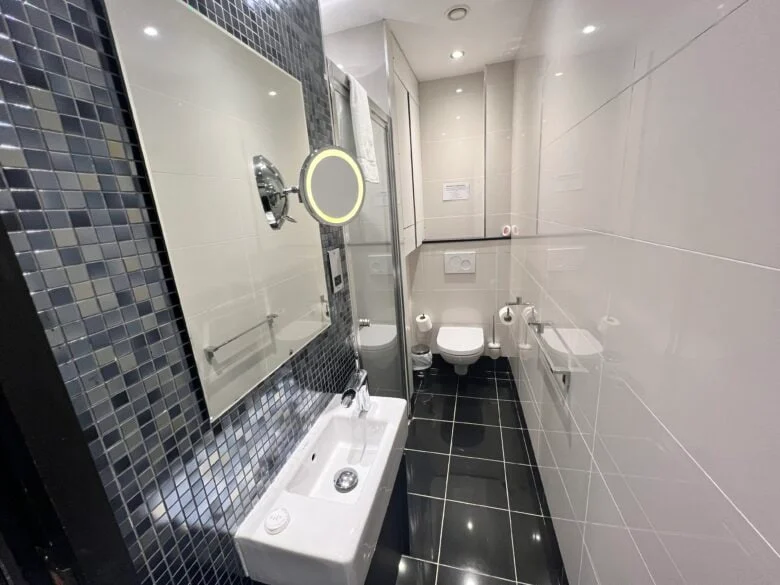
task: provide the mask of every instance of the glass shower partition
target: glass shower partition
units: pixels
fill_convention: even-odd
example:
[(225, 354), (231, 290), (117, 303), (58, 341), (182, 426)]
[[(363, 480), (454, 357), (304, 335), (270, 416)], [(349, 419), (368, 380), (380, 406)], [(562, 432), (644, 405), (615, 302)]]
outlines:
[[(370, 99), (371, 112), (376, 156), (379, 173), (379, 183), (367, 183), (365, 203), (358, 217), (344, 228), (353, 318), (357, 343), (363, 367), (367, 370), (371, 394), (409, 399), (411, 395), (411, 365), (406, 350), (406, 338), (401, 271), (402, 258), (398, 239), (396, 203), (392, 163), (392, 139), (390, 118)], [(332, 63), (328, 61), (334, 138), (337, 145), (355, 154), (347, 76)]]

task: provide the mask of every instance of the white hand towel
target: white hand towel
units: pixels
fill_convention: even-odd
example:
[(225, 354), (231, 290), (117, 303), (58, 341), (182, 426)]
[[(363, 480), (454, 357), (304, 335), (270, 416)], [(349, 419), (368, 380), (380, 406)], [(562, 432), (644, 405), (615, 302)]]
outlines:
[(353, 76), (349, 74), (350, 90), (350, 104), (353, 132), (356, 147), (357, 159), (364, 173), (365, 181), (373, 183), (379, 183), (379, 178), (374, 143), (370, 108), (366, 91), (362, 86)]

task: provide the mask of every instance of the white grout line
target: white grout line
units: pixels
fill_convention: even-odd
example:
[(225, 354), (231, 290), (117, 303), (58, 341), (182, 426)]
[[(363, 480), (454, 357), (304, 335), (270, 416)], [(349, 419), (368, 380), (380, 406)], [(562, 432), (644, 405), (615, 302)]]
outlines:
[[(512, 568), (515, 578), (516, 584), (518, 579), (515, 549), (512, 522), (512, 518), (510, 501), (508, 475), (506, 465), (506, 459), (503, 436), (501, 425), (501, 413), (499, 408), (498, 414), (499, 424), (499, 433), (501, 444), (505, 485), (505, 493), (507, 501), (507, 507), (509, 522), (510, 539), (512, 555)], [(494, 383), (496, 391), (496, 396), (498, 396), (498, 388), (497, 383), (494, 378)]]
[(448, 486), (450, 466), (452, 455), (455, 427), (454, 423), (457, 410), (457, 404), (458, 390), (460, 382), (458, 377), (456, 381), (455, 404), (453, 410), (453, 414), (450, 445), (448, 457), (446, 477), (445, 480), (445, 497), (442, 509), (442, 513), (437, 560), (437, 564), (434, 585), (438, 585), (439, 565), (441, 555), (443, 536), (443, 532), (446, 510), (446, 499)]
[[(488, 577), (492, 579), (500, 580), (509, 583), (517, 583), (517, 581), (500, 577), (486, 573), (481, 572), (473, 569), (466, 569), (446, 564), (440, 563), (441, 566), (449, 568), (476, 575)], [(466, 580), (465, 582), (467, 583), (470, 581)]]
[[(510, 428), (518, 430), (521, 430), (525, 427), (508, 427), (506, 426), (502, 427), (499, 425), (492, 425), (481, 423), (470, 422), (464, 421), (454, 421), (454, 423), (459, 424), (463, 424), (477, 426), (496, 428)], [(441, 419), (430, 418), (417, 416), (413, 416), (413, 419), (430, 421), (437, 422), (450, 422), (449, 420)]]

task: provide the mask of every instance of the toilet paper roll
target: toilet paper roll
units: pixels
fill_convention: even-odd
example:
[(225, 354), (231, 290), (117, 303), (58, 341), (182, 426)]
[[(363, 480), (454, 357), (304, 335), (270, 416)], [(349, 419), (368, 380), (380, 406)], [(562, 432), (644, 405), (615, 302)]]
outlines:
[(416, 327), (418, 332), (422, 333), (426, 333), (432, 330), (432, 322), (429, 316), (425, 314), (419, 314), (415, 319)]
[(512, 232), (512, 228), (508, 225), (504, 225), (501, 231), (501, 235), (504, 237), (510, 236)]
[(503, 324), (508, 325), (514, 322), (515, 316), (514, 312), (511, 307), (507, 306), (503, 306), (499, 311), (499, 319)]

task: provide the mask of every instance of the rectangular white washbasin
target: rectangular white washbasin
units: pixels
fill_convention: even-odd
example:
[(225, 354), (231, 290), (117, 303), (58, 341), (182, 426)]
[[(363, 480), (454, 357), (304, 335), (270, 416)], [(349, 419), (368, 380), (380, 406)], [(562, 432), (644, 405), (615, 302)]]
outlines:
[[(368, 571), (398, 470), (407, 436), (406, 400), (394, 398), (372, 397), (369, 411), (359, 416), (355, 402), (350, 408), (342, 408), (338, 394), (331, 402), (279, 473), (271, 485), (238, 529), (235, 540), (246, 574), (254, 580), (269, 585), (363, 585)], [(358, 482), (351, 491), (340, 493), (334, 486), (334, 476), (346, 467), (357, 472)]]

